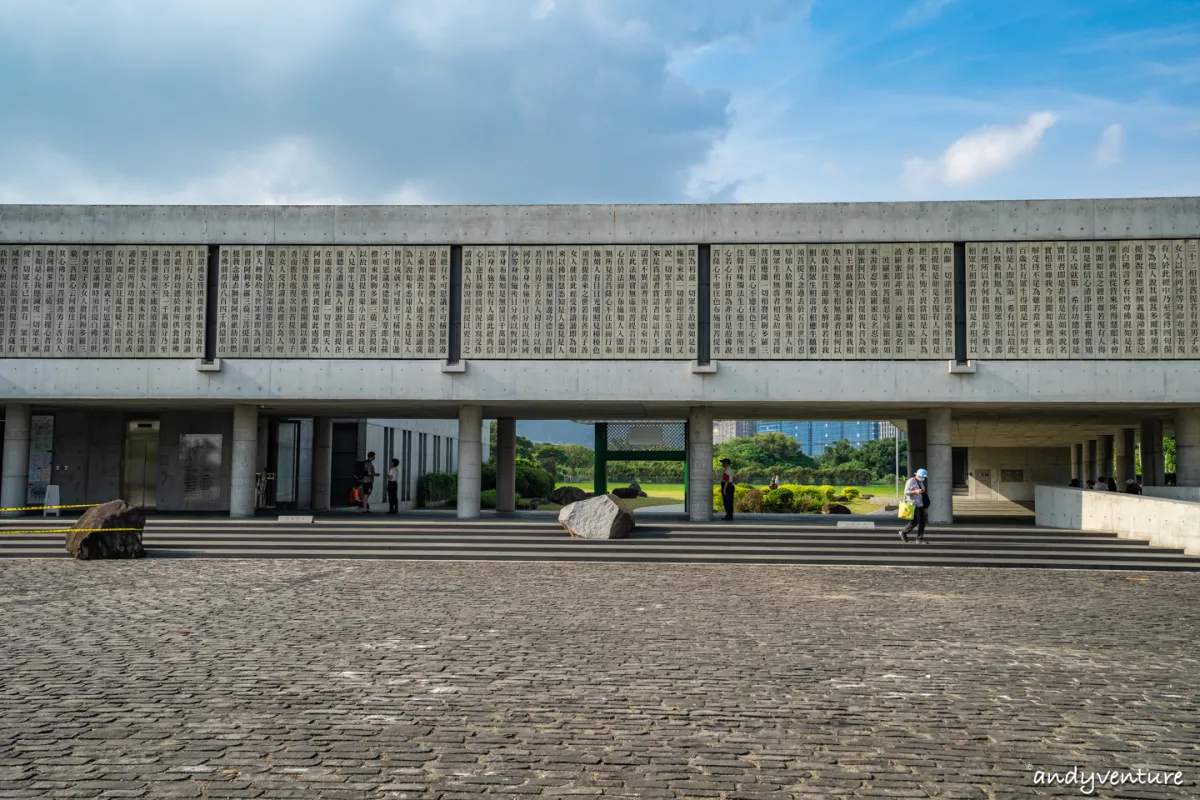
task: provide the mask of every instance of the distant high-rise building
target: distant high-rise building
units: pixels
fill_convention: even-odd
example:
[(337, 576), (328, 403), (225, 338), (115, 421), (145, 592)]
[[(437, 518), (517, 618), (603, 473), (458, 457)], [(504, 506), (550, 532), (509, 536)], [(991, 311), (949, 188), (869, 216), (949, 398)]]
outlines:
[(900, 438), (905, 438), (904, 432), (900, 430), (891, 422), (881, 422), (879, 439)]
[(869, 441), (885, 438), (880, 434), (883, 423), (872, 421), (773, 421), (757, 423), (757, 433), (780, 432), (796, 440), (804, 454), (815, 458), (823, 453), (826, 446), (843, 439), (847, 439), (856, 448)]
[(758, 431), (759, 423), (752, 421), (715, 421), (714, 426), (714, 444), (719, 444), (734, 438), (746, 438), (755, 436)]

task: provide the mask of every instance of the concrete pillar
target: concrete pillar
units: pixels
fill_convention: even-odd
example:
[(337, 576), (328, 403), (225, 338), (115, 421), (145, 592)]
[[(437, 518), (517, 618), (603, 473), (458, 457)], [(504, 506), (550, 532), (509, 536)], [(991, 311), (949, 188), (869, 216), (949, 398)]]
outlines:
[(928, 486), (931, 497), (931, 504), (928, 510), (930, 524), (949, 524), (953, 522), (953, 497), (952, 436), (951, 413), (950, 408), (941, 408), (930, 411), (926, 433), (926, 445), (929, 477)]
[(907, 475), (911, 477), (917, 469), (924, 468), (929, 469), (927, 462), (927, 424), (925, 419), (912, 419), (907, 421), (908, 435), (908, 466)]
[(497, 496), (496, 508), (498, 512), (508, 513), (514, 511), (516, 484), (515, 480), (516, 440), (516, 420), (512, 418), (497, 418), (496, 484)]
[(1116, 479), (1118, 491), (1124, 491), (1127, 481), (1135, 477), (1135, 462), (1134, 458), (1136, 445), (1136, 432), (1134, 428), (1121, 428), (1115, 438), (1115, 447), (1116, 453), (1115, 457)]
[(1141, 427), (1141, 454), (1143, 485), (1148, 486), (1161, 486), (1165, 483), (1163, 477), (1162, 438), (1162, 422), (1157, 420), (1143, 420)]
[(1085, 440), (1084, 446), (1085, 450), (1084, 457), (1084, 485), (1089, 480), (1095, 481), (1097, 477), (1096, 468), (1098, 445), (1097, 440), (1093, 439)]
[(253, 405), (239, 405), (234, 407), (234, 418), (231, 471), (230, 514), (231, 518), (249, 518), (255, 516), (256, 500), (256, 468), (259, 448), (258, 409)]
[(1071, 468), (1072, 472), (1072, 479), (1079, 480), (1082, 485), (1084, 479), (1083, 456), (1083, 445), (1080, 443), (1071, 444), (1072, 452)]
[(713, 515), (713, 409), (696, 407), (689, 410), (688, 427), (687, 457), (688, 485), (688, 517), (690, 522), (711, 522)]
[(319, 417), (314, 419), (313, 489), (312, 507), (314, 511), (328, 511), (331, 507), (332, 445), (333, 421), (332, 417)]
[(459, 430), (457, 519), (477, 519), (480, 515), (480, 506), (482, 451), (482, 408), (478, 406), (461, 406), (459, 412)]
[[(31, 406), (24, 404), (7, 404), (5, 412), (4, 437), (2, 459), (2, 477), (0, 477), (0, 508), (18, 508), (27, 506), (29, 459), (31, 432)], [(1, 516), (10, 517), (21, 516), (24, 512), (3, 512)]]
[(1101, 435), (1098, 440), (1098, 447), (1096, 465), (1097, 480), (1102, 476), (1108, 478), (1115, 477), (1113, 464), (1114, 460), (1113, 456), (1114, 440), (1114, 435)]
[(1174, 423), (1176, 446), (1176, 486), (1200, 487), (1200, 408), (1188, 408), (1176, 410)]

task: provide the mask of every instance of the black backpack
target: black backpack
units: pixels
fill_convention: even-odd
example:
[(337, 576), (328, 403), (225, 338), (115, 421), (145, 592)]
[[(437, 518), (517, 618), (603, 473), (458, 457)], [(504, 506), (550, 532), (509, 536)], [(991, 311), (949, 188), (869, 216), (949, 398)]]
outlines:
[(365, 461), (357, 461), (354, 466), (353, 475), (354, 479), (359, 482), (363, 481), (366, 476)]

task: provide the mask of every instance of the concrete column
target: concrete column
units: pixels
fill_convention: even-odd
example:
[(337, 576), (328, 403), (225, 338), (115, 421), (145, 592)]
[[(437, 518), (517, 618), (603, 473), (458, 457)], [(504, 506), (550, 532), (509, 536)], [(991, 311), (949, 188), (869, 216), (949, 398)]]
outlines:
[(459, 412), (459, 430), (457, 519), (477, 519), (480, 515), (481, 472), (482, 458), (482, 408), (478, 406), (461, 406)]
[(515, 508), (515, 499), (516, 420), (512, 418), (497, 418), (496, 484), (497, 496), (497, 512), (508, 513), (513, 512)]
[(1124, 491), (1127, 481), (1135, 477), (1135, 462), (1134, 458), (1136, 445), (1136, 432), (1134, 428), (1121, 428), (1115, 438), (1115, 444), (1116, 480), (1119, 491)]
[(1080, 443), (1071, 444), (1072, 452), (1072, 458), (1071, 463), (1072, 479), (1080, 480), (1081, 485), (1084, 480), (1083, 457), (1083, 445)]
[(713, 515), (713, 409), (696, 407), (689, 410), (687, 451), (688, 487), (688, 517), (690, 522), (711, 522)]
[(239, 405), (234, 407), (234, 418), (231, 471), (230, 516), (234, 518), (249, 518), (255, 515), (256, 485), (255, 481), (259, 442), (258, 419), (258, 408), (253, 405)]
[(1101, 435), (1098, 440), (1098, 447), (1096, 463), (1096, 467), (1097, 479), (1102, 476), (1107, 478), (1111, 477), (1115, 477), (1113, 464), (1114, 460), (1113, 456), (1114, 440), (1114, 435)]
[(1174, 422), (1176, 447), (1176, 486), (1200, 487), (1200, 408), (1177, 409)]
[(333, 417), (319, 417), (314, 419), (313, 489), (312, 507), (314, 511), (328, 511), (331, 507), (332, 445)]
[(1097, 440), (1093, 439), (1085, 440), (1084, 446), (1085, 450), (1083, 468), (1084, 466), (1084, 485), (1089, 480), (1093, 481), (1097, 478), (1096, 468), (1098, 445)]
[(929, 478), (928, 485), (931, 496), (931, 504), (929, 508), (929, 523), (934, 524), (949, 524), (953, 522), (953, 475), (951, 442), (952, 438), (951, 412), (949, 408), (941, 408), (930, 411), (926, 433), (926, 443)]
[(1165, 483), (1163, 477), (1162, 440), (1162, 423), (1157, 420), (1144, 420), (1141, 425), (1141, 453), (1143, 485), (1148, 486), (1161, 486)]
[(907, 474), (910, 478), (917, 469), (924, 468), (929, 469), (927, 462), (927, 422), (923, 419), (912, 419), (907, 421), (908, 435), (908, 467)]
[[(8, 404), (5, 409), (4, 437), (2, 459), (2, 477), (0, 477), (0, 508), (14, 508), (25, 507), (27, 502), (30, 441), (31, 437), (31, 406), (24, 404)], [(1, 516), (10, 517), (21, 516), (24, 512), (3, 512)]]

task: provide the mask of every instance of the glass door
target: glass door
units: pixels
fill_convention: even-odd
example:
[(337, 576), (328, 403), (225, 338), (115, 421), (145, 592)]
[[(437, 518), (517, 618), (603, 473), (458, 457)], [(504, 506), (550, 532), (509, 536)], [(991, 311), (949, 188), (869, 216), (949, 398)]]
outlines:
[(298, 497), (300, 422), (291, 420), (280, 420), (277, 429), (275, 499), (275, 507), (280, 508), (293, 509), (297, 507)]

